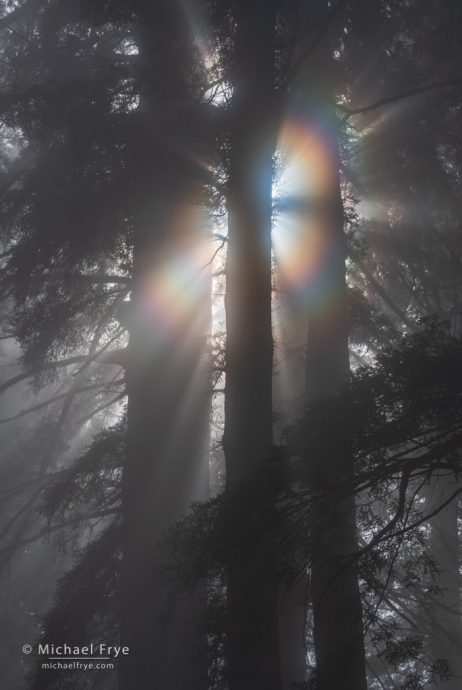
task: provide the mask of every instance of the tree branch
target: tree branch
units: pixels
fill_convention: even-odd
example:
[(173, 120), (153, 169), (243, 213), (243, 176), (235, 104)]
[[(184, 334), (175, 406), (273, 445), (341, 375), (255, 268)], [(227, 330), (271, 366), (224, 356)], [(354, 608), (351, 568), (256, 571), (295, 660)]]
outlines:
[(339, 106), (346, 114), (344, 120), (346, 121), (350, 116), (366, 113), (378, 108), (388, 105), (413, 96), (420, 95), (434, 91), (452, 87), (462, 83), (462, 77), (461, 77), (441, 82), (435, 82), (418, 87), (413, 88), (385, 97), (365, 106), (350, 109), (343, 106)]
[(16, 543), (5, 546), (0, 549), (0, 553), (10, 552), (15, 550), (40, 539), (48, 534), (58, 531), (65, 527), (92, 519), (107, 517), (111, 515), (117, 515), (119, 511), (115, 508), (105, 509), (106, 510), (95, 511), (68, 519), (53, 527), (48, 527), (43, 529), (37, 533)]
[[(14, 421), (34, 412), (44, 408), (64, 398), (68, 395), (68, 391), (48, 399), (29, 408), (22, 410), (14, 415), (4, 418), (0, 418), (0, 425)], [(105, 389), (105, 383), (100, 382), (86, 386), (85, 386), (74, 391), (75, 395), (90, 391), (97, 389)], [(110, 385), (115, 385), (123, 383), (125, 379), (120, 379), (114, 382)]]
[(33, 275), (27, 277), (27, 282), (48, 282), (57, 281), (82, 282), (108, 284), (119, 284), (128, 285), (132, 282), (130, 278), (125, 276), (113, 275), (100, 273), (96, 274), (80, 274), (66, 273), (45, 273)]
[(0, 394), (17, 384), (42, 372), (59, 368), (63, 368), (75, 364), (84, 362), (88, 364), (92, 361), (96, 361), (100, 364), (118, 364), (124, 367), (126, 362), (126, 349), (120, 349), (102, 353), (100, 351), (90, 358), (86, 355), (78, 355), (62, 360), (51, 362), (47, 362), (40, 366), (33, 369), (28, 370), (17, 375), (0, 384)]

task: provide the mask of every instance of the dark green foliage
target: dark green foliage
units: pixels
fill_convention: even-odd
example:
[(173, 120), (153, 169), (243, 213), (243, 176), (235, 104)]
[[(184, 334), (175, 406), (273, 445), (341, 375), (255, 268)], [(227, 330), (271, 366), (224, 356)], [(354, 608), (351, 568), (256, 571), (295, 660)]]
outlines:
[[(75, 566), (61, 577), (55, 596), (54, 604), (43, 622), (43, 643), (78, 645), (105, 642), (109, 644), (118, 644), (118, 629), (117, 592), (120, 573), (120, 529), (113, 524), (101, 532), (93, 542), (77, 554)], [(114, 688), (115, 678), (115, 671), (102, 670), (96, 673), (47, 670), (40, 667), (41, 659), (38, 663), (32, 686), (33, 690), (84, 688)]]
[(93, 441), (85, 453), (77, 458), (69, 469), (61, 471), (55, 481), (49, 484), (44, 492), (41, 512), (47, 519), (50, 526), (74, 519), (78, 520), (81, 514), (113, 510), (116, 514), (120, 507), (120, 490), (121, 472), (126, 450), (126, 422), (123, 418), (117, 425), (102, 431)]
[[(449, 455), (451, 450), (457, 451), (461, 432), (460, 404), (462, 381), (461, 375), (462, 349), (461, 340), (449, 336), (446, 326), (430, 320), (423, 331), (403, 338), (398, 347), (385, 349), (377, 355), (376, 366), (357, 369), (343, 396), (335, 400), (325, 400), (311, 407), (306, 420), (299, 424), (296, 430), (302, 439), (308, 426), (305, 445), (307, 459), (313, 451), (332, 454), (339, 452), (348, 437), (357, 458), (358, 473), (367, 472), (375, 465), (378, 471), (388, 472), (399, 459), (398, 469), (406, 469), (405, 447), (406, 442), (417, 448), (424, 441), (435, 448), (435, 454), (425, 453), (409, 462), (409, 468), (436, 470), (439, 463), (457, 474), (460, 468), (457, 455)], [(323, 423), (332, 423), (338, 432), (338, 437), (332, 439), (330, 447), (318, 449)], [(451, 457), (455, 461), (451, 467)], [(428, 458), (428, 465), (423, 464)]]
[(398, 336), (398, 332), (392, 321), (384, 312), (378, 311), (364, 293), (356, 286), (349, 288), (347, 296), (348, 301), (350, 336), (350, 343), (360, 347), (366, 345), (374, 351), (377, 351), (381, 346), (383, 342), (393, 342)]
[[(165, 543), (171, 553), (171, 566), (166, 573), (168, 580), (180, 589), (194, 587), (195, 583), (206, 577), (217, 578), (223, 582), (224, 572), (226, 565), (236, 552), (251, 554), (260, 542), (262, 535), (265, 531), (273, 533), (278, 524), (278, 516), (274, 506), (277, 498), (288, 484), (282, 472), (280, 452), (275, 449), (275, 455), (267, 470), (261, 472), (251, 481), (242, 481), (238, 486), (225, 490), (223, 494), (204, 503), (194, 503), (192, 513), (179, 522), (178, 526), (172, 530)], [(268, 568), (273, 569), (276, 562), (268, 562)], [(250, 583), (250, 588), (258, 583)]]
[[(16, 137), (16, 157), (5, 163), (5, 188), (2, 198), (2, 241), (11, 252), (7, 259), (0, 287), (14, 298), (15, 308), (11, 323), (23, 350), (23, 361), (28, 368), (86, 346), (96, 327), (109, 331), (117, 325), (110, 305), (129, 293), (135, 223), (151, 209), (153, 192), (162, 184), (165, 197), (167, 173), (202, 183), (211, 177), (201, 162), (210, 143), (206, 122), (209, 115), (200, 100), (204, 90), (204, 70), (187, 26), (180, 28), (187, 40), (181, 44), (169, 41), (169, 26), (185, 22), (184, 13), (166, 3), (156, 5), (156, 21), (153, 25), (148, 2), (112, 2), (98, 8), (72, 0), (42, 3), (39, 11), (27, 13), (27, 28), (32, 34), (32, 47), (25, 51), (24, 40), (13, 31), (3, 47), (6, 83), (0, 101), (2, 125)], [(165, 73), (164, 66), (166, 60), (178, 67)], [(155, 233), (162, 234), (163, 229), (151, 218)], [(107, 274), (117, 275), (121, 282), (115, 284)], [(11, 182), (11, 173), (17, 167), (20, 171)]]
[(131, 213), (130, 171), (127, 166), (127, 138), (137, 131), (136, 112), (126, 108), (115, 109), (115, 102), (133, 87), (129, 59), (117, 52), (129, 29), (113, 26), (110, 31), (99, 32), (87, 22), (83, 22), (78, 2), (68, 1), (63, 3), (45, 3), (40, 14), (30, 13), (29, 22), (35, 47), (32, 67), (12, 34), (4, 47), (10, 82), (0, 102), (3, 123), (19, 132), (18, 157), (30, 159), (22, 173), (2, 198), (4, 232), (9, 232), (13, 243), (2, 280), (5, 289), (10, 289), (16, 303), (11, 325), (23, 348), (25, 365), (33, 366), (82, 346), (88, 341), (95, 326), (106, 313), (107, 305), (123, 290), (120, 286), (84, 280), (87, 274), (114, 272), (126, 276), (130, 259)]

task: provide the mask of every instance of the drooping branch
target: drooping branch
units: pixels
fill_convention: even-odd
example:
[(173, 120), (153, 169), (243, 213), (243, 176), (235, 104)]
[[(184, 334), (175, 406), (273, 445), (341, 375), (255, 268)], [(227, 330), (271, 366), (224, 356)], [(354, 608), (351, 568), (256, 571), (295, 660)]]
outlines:
[[(60, 368), (64, 368), (76, 364), (84, 362), (90, 364), (88, 355), (77, 355), (72, 357), (57, 361), (47, 362), (40, 366), (21, 373), (0, 384), (0, 393), (2, 393), (20, 382), (33, 377), (43, 372), (49, 371)], [(126, 352), (125, 348), (101, 353), (101, 351), (89, 359), (95, 361), (99, 364), (117, 364), (121, 366), (125, 366)]]
[(378, 100), (365, 106), (354, 108), (348, 108), (342, 105), (337, 106), (345, 113), (345, 122), (352, 116), (366, 113), (384, 106), (392, 104), (408, 98), (456, 86), (462, 83), (462, 78), (460, 77), (440, 82), (434, 82), (405, 90), (391, 95)]
[[(47, 473), (48, 469), (54, 458), (60, 441), (62, 432), (68, 419), (76, 394), (80, 387), (82, 379), (86, 372), (88, 366), (106, 351), (124, 329), (119, 329), (113, 337), (99, 350), (96, 349), (100, 335), (100, 323), (97, 328), (89, 349), (89, 355), (83, 357), (84, 363), (75, 376), (75, 380), (65, 395), (62, 408), (56, 425), (54, 435), (49, 445), (40, 460), (38, 470), (38, 477), (42, 477)], [(26, 502), (6, 524), (0, 534), (0, 540), (4, 537), (18, 521), (22, 518), (22, 525), (19, 529), (20, 534), (24, 530), (28, 516), (32, 510), (34, 505), (41, 493), (42, 489), (40, 485)]]
[(60, 469), (55, 471), (49, 472), (46, 476), (30, 480), (12, 486), (0, 493), (0, 502), (7, 500), (32, 488), (38, 484), (44, 485), (47, 482), (57, 480), (55, 478), (67, 470)]
[(43, 372), (66, 367), (84, 361), (87, 357), (83, 355), (78, 355), (61, 360), (51, 362), (47, 362), (40, 366), (20, 373), (4, 382), (0, 384), (0, 393), (2, 393), (20, 382)]
[(0, 553), (8, 553), (16, 550), (21, 547), (34, 542), (53, 532), (59, 531), (65, 527), (88, 521), (88, 520), (100, 518), (118, 514), (118, 509), (114, 507), (109, 509), (95, 511), (71, 518), (60, 523), (52, 527), (46, 527), (33, 535), (13, 544), (10, 544), (0, 548)]
[(382, 539), (392, 539), (403, 535), (412, 531), (438, 514), (447, 506), (460, 495), (462, 494), (462, 488), (459, 488), (452, 493), (445, 501), (441, 503), (432, 511), (426, 514), (412, 523), (400, 529), (387, 535)]
[(97, 414), (111, 407), (124, 398), (127, 394), (125, 390), (98, 406), (94, 409), (88, 414), (78, 420), (78, 424), (84, 424)]
[(30, 282), (64, 282), (64, 281), (72, 283), (76, 282), (100, 284), (120, 284), (127, 285), (131, 284), (131, 280), (129, 277), (120, 275), (99, 273), (91, 274), (68, 273), (60, 272), (56, 272), (52, 273), (42, 273), (38, 275), (34, 275), (28, 276), (27, 281)]
[[(0, 424), (8, 423), (19, 419), (27, 415), (49, 406), (64, 398), (69, 394), (66, 392), (52, 397), (44, 401), (26, 409), (20, 411), (12, 416), (0, 419)], [(76, 390), (74, 394), (79, 394), (98, 389), (103, 390), (108, 387), (103, 383), (100, 382), (82, 387)], [(122, 378), (112, 383), (111, 387), (124, 383), (124, 379)]]

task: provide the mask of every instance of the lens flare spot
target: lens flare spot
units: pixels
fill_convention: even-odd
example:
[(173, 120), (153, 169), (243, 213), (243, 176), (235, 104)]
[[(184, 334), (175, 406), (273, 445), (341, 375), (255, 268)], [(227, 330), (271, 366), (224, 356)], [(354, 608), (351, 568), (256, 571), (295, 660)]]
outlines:
[(280, 166), (280, 175), (275, 186), (276, 196), (275, 200), (276, 220), (273, 235), (273, 244), (280, 288), (304, 299), (318, 298), (321, 290), (328, 287), (325, 283), (325, 271), (331, 253), (334, 249), (331, 230), (335, 206), (334, 197), (338, 176), (328, 134), (324, 127), (312, 127), (302, 118), (293, 118), (286, 121), (281, 130), (278, 143), (278, 159)]
[(211, 263), (214, 248), (204, 232), (204, 214), (202, 209), (190, 209), (179, 209), (172, 221), (169, 236), (168, 246), (158, 250), (139, 288), (139, 304), (142, 312), (139, 316), (145, 325), (155, 331), (158, 342), (179, 342), (185, 350), (192, 343), (205, 337), (210, 310), (211, 288)]

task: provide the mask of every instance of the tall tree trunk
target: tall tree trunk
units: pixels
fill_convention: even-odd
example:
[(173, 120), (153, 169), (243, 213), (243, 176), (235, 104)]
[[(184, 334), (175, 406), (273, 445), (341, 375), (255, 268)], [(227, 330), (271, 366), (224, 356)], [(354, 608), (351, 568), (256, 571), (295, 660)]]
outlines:
[[(271, 227), (272, 205), (272, 160), (275, 142), (274, 125), (274, 10), (271, 3), (255, 0), (244, 2), (238, 3), (228, 198), (228, 247), (226, 313), (227, 337), (226, 358), (225, 429), (223, 440), (226, 465), (227, 485), (232, 486), (252, 477), (270, 456), (272, 445), (272, 345), (271, 310)], [(228, 674), (230, 690), (280, 690), (278, 622), (278, 587), (276, 578), (262, 571), (264, 546), (250, 557), (235, 554), (229, 563), (227, 585), (228, 615), (227, 637), (228, 653)]]
[[(446, 681), (439, 679), (431, 686), (432, 690), (459, 690), (462, 685), (462, 626), (461, 575), (460, 571), (461, 561), (461, 546), (458, 520), (460, 507), (458, 498), (454, 498), (450, 503), (430, 520), (429, 552), (438, 569), (434, 583), (438, 590), (434, 604), (426, 609), (424, 614), (429, 631), (428, 642), (428, 654), (431, 661), (435, 662), (439, 659), (447, 661), (449, 668), (449, 677)], [(427, 511), (431, 512), (446, 502), (461, 485), (455, 476), (436, 476), (427, 488)], [(439, 315), (442, 320), (447, 319), (448, 313), (452, 313), (451, 333), (456, 337), (462, 337), (462, 328), (458, 316), (459, 294), (455, 292), (450, 303), (442, 306), (437, 286), (434, 294), (429, 293), (439, 310)], [(451, 279), (457, 284), (458, 266), (457, 261)], [(443, 185), (441, 196), (445, 199), (445, 189)]]
[[(207, 458), (206, 444), (208, 420), (208, 401), (204, 363), (203, 340), (207, 327), (207, 299), (205, 293), (184, 312), (174, 300), (183, 298), (182, 293), (171, 295), (161, 293), (167, 286), (160, 277), (166, 271), (165, 281), (169, 280), (165, 241), (161, 244), (144, 235), (135, 250), (135, 283), (132, 300), (132, 321), (127, 372), (128, 406), (128, 455), (123, 475), (122, 496), (123, 524), (123, 554), (121, 596), (121, 642), (130, 648), (130, 654), (120, 662), (119, 690), (180, 690), (203, 689), (206, 685), (204, 638), (199, 632), (200, 617), (203, 612), (203, 600), (200, 595), (183, 597), (171, 611), (171, 594), (162, 573), (165, 556), (159, 542), (173, 523), (187, 511), (192, 501), (207, 498)], [(166, 228), (172, 228), (172, 215), (179, 211), (174, 199), (161, 216), (157, 208), (156, 221)]]
[[(458, 502), (456, 498), (431, 520), (430, 551), (439, 570), (434, 583), (440, 590), (436, 596), (435, 603), (431, 608), (431, 619), (429, 623), (429, 658), (434, 662), (441, 658), (449, 663), (450, 678), (446, 681), (439, 681), (435, 687), (444, 690), (459, 690), (462, 683), (462, 631), (460, 577), (460, 544), (457, 521), (458, 515)], [(445, 502), (457, 489), (458, 483), (448, 477), (440, 477), (432, 487), (431, 504), (435, 507)]]
[(119, 669), (119, 690), (203, 690), (207, 683), (206, 637), (198, 631), (205, 608), (204, 594), (185, 596), (172, 608), (168, 584), (161, 575), (166, 556), (159, 543), (173, 523), (188, 511), (192, 501), (208, 498), (208, 457), (206, 443), (208, 436), (209, 402), (204, 343), (209, 329), (210, 283), (201, 269), (202, 260), (194, 264), (191, 256), (200, 241), (200, 229), (192, 222), (198, 202), (197, 171), (192, 164), (190, 121), (185, 122), (185, 113), (190, 112), (191, 82), (189, 62), (195, 59), (181, 7), (167, 0), (149, 3), (144, 0), (133, 0), (138, 22), (139, 74), (142, 96), (139, 108), (140, 137), (132, 152), (134, 233), (133, 284), (128, 321), (130, 336), (127, 372), (128, 414), (128, 454), (122, 480), (123, 554), (121, 589), (121, 643), (130, 647), (130, 654), (122, 659)]
[[(276, 304), (273, 309), (276, 319), (275, 375), (273, 379), (273, 398), (275, 402), (277, 425), (282, 432), (303, 415), (305, 391), (304, 371), (305, 363), (307, 311), (305, 304), (300, 304), (299, 296), (291, 278), (291, 255), (293, 251), (301, 253), (304, 249), (297, 242), (295, 247), (284, 237), (287, 245), (281, 250), (276, 236), (275, 247), (276, 260), (278, 264)], [(305, 682), (307, 670), (306, 656), (307, 652), (305, 639), (306, 627), (306, 612), (308, 584), (306, 576), (301, 576), (298, 582), (280, 586), (279, 625), (282, 690), (292, 690)], [(292, 218), (298, 228), (300, 219)], [(276, 442), (281, 439), (276, 436)]]
[(298, 687), (305, 682), (307, 672), (305, 639), (307, 586), (306, 580), (304, 577), (290, 589), (281, 589), (280, 596), (280, 614), (279, 623), (282, 690), (292, 690), (294, 686)]
[[(336, 494), (338, 483), (350, 478), (352, 471), (352, 457), (346, 446), (341, 458), (325, 458), (320, 462), (315, 458), (308, 458), (312, 487), (315, 492), (321, 492), (324, 497), (333, 496), (327, 515), (320, 515), (314, 521), (311, 536), (312, 551), (311, 588), (313, 611), (317, 690), (363, 690), (367, 689), (362, 614), (356, 563), (351, 563), (351, 554), (357, 551), (356, 513), (354, 496), (337, 502)], [(324, 249), (321, 264), (318, 269), (322, 286), (317, 285), (317, 298), (310, 302), (306, 368), (306, 385), (308, 402), (335, 396), (349, 378), (348, 331), (345, 272), (345, 239), (343, 229), (343, 208), (340, 189), (338, 152), (335, 122), (331, 122), (325, 139), (326, 155), (330, 156), (332, 168), (332, 192), (327, 196)]]

